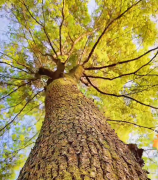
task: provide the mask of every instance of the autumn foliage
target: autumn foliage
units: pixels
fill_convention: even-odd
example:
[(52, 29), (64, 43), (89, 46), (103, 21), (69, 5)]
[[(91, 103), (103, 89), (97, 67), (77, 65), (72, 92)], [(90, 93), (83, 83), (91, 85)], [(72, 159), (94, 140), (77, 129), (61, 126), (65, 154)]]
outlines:
[[(83, 94), (90, 98), (93, 98), (96, 103), (118, 135), (121, 140), (127, 143), (136, 143), (141, 148), (145, 149), (144, 158), (146, 165), (146, 169), (152, 173), (157, 167), (158, 158), (156, 159), (157, 151), (153, 147), (158, 148), (158, 140), (154, 139), (157, 133), (158, 95), (157, 89), (158, 85), (158, 70), (157, 66), (158, 60), (158, 30), (157, 26), (158, 10), (158, 5), (157, 0), (94, 0), (90, 1), (84, 0), (64, 0), (60, 1), (56, 0), (10, 0), (6, 1), (2, 0), (0, 2), (1, 17), (8, 26), (3, 31), (0, 46), (0, 98), (1, 102), (0, 107), (1, 112), (0, 117), (0, 179), (14, 178), (15, 173), (24, 163), (29, 150), (33, 145), (38, 134), (44, 117), (45, 86), (52, 77), (45, 73), (43, 69), (54, 71), (64, 64), (63, 72), (68, 73), (74, 66), (81, 65), (84, 69), (84, 73), (78, 85)], [(157, 178), (158, 174), (150, 174), (149, 176), (153, 178)]]

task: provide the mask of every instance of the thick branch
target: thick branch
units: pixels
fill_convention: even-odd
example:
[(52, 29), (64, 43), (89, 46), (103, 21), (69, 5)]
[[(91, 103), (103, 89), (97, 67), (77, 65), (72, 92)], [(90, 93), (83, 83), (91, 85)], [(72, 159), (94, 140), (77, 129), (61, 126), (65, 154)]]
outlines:
[(78, 81), (80, 80), (83, 74), (84, 70), (83, 66), (79, 65), (76, 66), (72, 69), (70, 70), (68, 74), (74, 78)]
[(157, 49), (158, 49), (158, 47), (151, 49), (143, 54), (137, 57), (132, 59), (119, 62), (113, 64), (100, 67), (90, 67), (84, 69), (86, 70), (98, 70), (106, 68), (113, 67), (120, 64), (123, 64), (138, 60), (139, 59), (153, 51)]
[(152, 59), (150, 59), (147, 63), (143, 65), (139, 68), (133, 72), (128, 73), (119, 75), (119, 76), (111, 78), (102, 77), (100, 76), (86, 75), (88, 77), (97, 79), (96, 78), (98, 79), (111, 80), (112, 80), (126, 76), (130, 75), (134, 74), (132, 75), (138, 75), (136, 73), (142, 69), (144, 67), (148, 65), (155, 59), (158, 54), (158, 50), (155, 55), (154, 55)]
[(40, 67), (38, 73), (40, 75), (45, 75), (51, 78), (54, 76), (54, 72), (50, 70), (43, 67)]
[(50, 82), (54, 80), (63, 76), (64, 71), (65, 67), (65, 63), (61, 63), (60, 60), (59, 60), (57, 64), (57, 70), (53, 72), (53, 71), (50, 70), (43, 67), (40, 67), (39, 70), (36, 74), (37, 76), (40, 75), (45, 75), (49, 77), (50, 77), (50, 81), (48, 82)]
[(158, 107), (155, 107), (151, 105), (146, 104), (133, 98), (126, 95), (116, 95), (118, 94), (107, 93), (102, 91), (97, 87), (93, 84), (92, 83), (88, 77), (87, 78), (85, 74), (85, 76), (90, 85), (100, 93), (102, 94), (111, 96), (116, 97), (121, 97), (129, 99), (136, 102), (140, 104), (154, 109), (158, 109)]
[(82, 83), (88, 87), (89, 84), (88, 83), (84, 81), (84, 78), (83, 80), (81, 76), (80, 80)]
[(101, 35), (100, 35), (98, 39), (94, 45), (86, 60), (83, 62), (83, 66), (84, 65), (88, 62), (92, 55), (95, 49), (103, 36), (108, 29), (115, 21), (119, 19), (131, 9), (138, 4), (138, 3), (142, 1), (143, 0), (140, 0), (128, 8), (127, 9), (127, 10), (122, 13), (117, 17), (110, 22), (104, 29), (104, 30)]

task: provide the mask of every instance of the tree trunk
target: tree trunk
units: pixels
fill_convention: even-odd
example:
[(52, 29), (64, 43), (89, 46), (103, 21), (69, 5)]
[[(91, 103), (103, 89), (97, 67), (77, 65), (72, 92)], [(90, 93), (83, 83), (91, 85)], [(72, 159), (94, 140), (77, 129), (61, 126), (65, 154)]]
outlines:
[(48, 86), (46, 90), (46, 99), (45, 106), (46, 112), (45, 119), (42, 126), (41, 131), (33, 149), (32, 150), (25, 164), (20, 173), (18, 180), (148, 180), (146, 173), (142, 169), (132, 152), (129, 149), (127, 145), (120, 141), (114, 131), (111, 129), (102, 113), (98, 109), (90, 99), (88, 99), (78, 90), (76, 82), (71, 77), (66, 77), (55, 80), (50, 84)]

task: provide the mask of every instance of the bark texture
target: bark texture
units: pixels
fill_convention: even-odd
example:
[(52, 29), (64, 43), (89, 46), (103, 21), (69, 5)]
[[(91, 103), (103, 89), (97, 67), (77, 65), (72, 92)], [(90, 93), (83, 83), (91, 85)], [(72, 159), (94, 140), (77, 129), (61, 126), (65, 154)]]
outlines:
[(129, 149), (127, 145), (120, 141), (115, 133), (108, 124), (105, 118), (92, 101), (88, 99), (78, 90), (77, 85), (73, 79), (68, 77), (55, 80), (47, 87), (46, 94), (46, 113), (42, 128), (38, 138), (25, 164), (20, 173), (18, 180), (148, 180), (146, 173), (142, 169), (135, 157)]

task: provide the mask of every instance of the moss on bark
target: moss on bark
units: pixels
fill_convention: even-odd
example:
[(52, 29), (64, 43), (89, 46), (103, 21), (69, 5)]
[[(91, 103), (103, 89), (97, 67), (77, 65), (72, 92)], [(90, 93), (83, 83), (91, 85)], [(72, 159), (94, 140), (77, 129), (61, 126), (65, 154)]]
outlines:
[(45, 119), (42, 126), (41, 131), (33, 149), (32, 150), (27, 161), (21, 171), (18, 180), (147, 180), (147, 175), (142, 169), (134, 156), (125, 144), (119, 140), (113, 129), (111, 129), (102, 113), (98, 109), (91, 100), (88, 99), (78, 90), (76, 81), (67, 75), (66, 77), (57, 79), (50, 83), (46, 91), (46, 99), (45, 104), (46, 112)]

